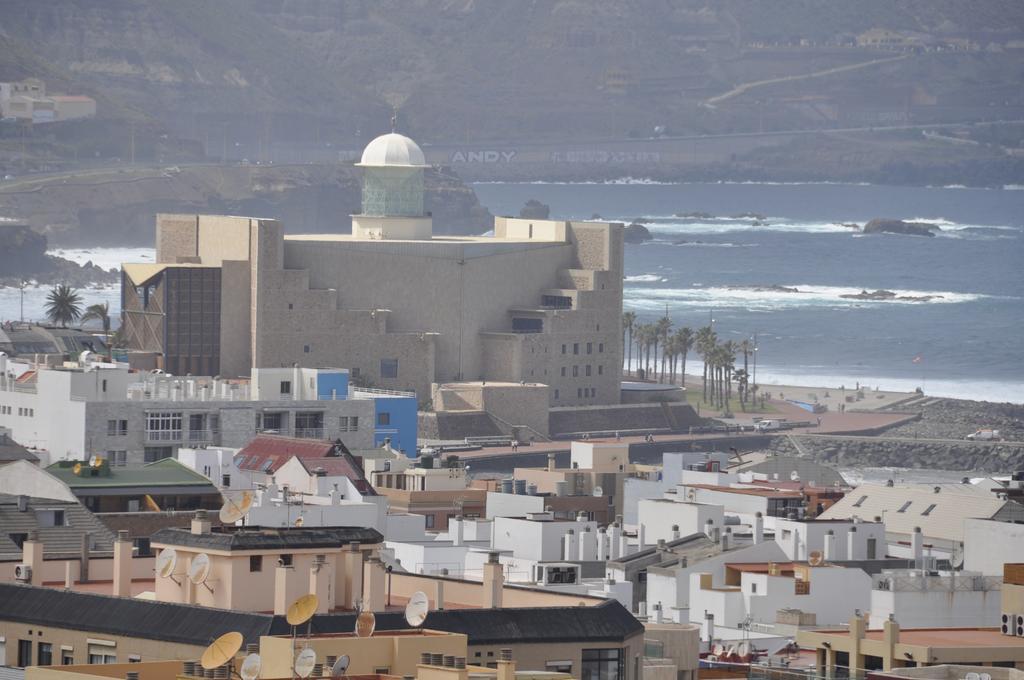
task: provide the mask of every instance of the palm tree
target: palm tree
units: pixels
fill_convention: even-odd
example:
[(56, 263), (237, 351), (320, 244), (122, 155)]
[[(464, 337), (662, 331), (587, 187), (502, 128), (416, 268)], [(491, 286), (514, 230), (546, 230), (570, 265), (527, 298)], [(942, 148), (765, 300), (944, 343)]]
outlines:
[(750, 354), (753, 352), (753, 342), (749, 339), (745, 339), (739, 343), (739, 350), (743, 355), (743, 370), (744, 378), (740, 385), (740, 395), (741, 405), (745, 408), (749, 375), (749, 367), (748, 363)]
[(659, 377), (659, 382), (663, 382), (666, 364), (666, 354), (665, 347), (673, 324), (671, 320), (666, 314), (656, 322), (655, 326), (658, 337), (662, 344), (663, 348), (661, 358), (661, 367)]
[(741, 410), (746, 411), (746, 397), (748, 386), (748, 381), (749, 377), (746, 369), (740, 368), (735, 371), (733, 378), (737, 383), (740, 400)]
[[(623, 326), (623, 343), (628, 348), (627, 370), (627, 376), (632, 367), (632, 345), (633, 335), (636, 319), (636, 314), (631, 311), (624, 313), (622, 322)], [(628, 345), (626, 338), (628, 333)]]
[(732, 374), (735, 368), (735, 357), (737, 349), (735, 342), (730, 340), (722, 344), (723, 356), (722, 355), (724, 388), (726, 392), (726, 405), (731, 399), (731, 394)]
[[(680, 384), (685, 388), (685, 371), (688, 352), (693, 349), (695, 341), (693, 331), (688, 327), (682, 327), (677, 330), (674, 335), (676, 343), (676, 351), (681, 357), (682, 363), (679, 374), (680, 376)], [(672, 381), (674, 384), (674, 375)]]
[(711, 325), (699, 329), (695, 338), (695, 345), (697, 350), (702, 356), (704, 365), (703, 370), (703, 378), (704, 382), (703, 393), (703, 398), (706, 403), (708, 399), (709, 362), (710, 356), (714, 349), (717, 343), (717, 337)]
[(48, 293), (45, 308), (47, 316), (51, 322), (66, 327), (68, 323), (76, 322), (82, 316), (81, 305), (81, 297), (76, 290), (65, 284), (58, 284)]
[(109, 304), (105, 302), (103, 303), (90, 305), (81, 316), (81, 320), (83, 323), (92, 319), (96, 319), (100, 321), (105, 335), (109, 335), (111, 320), (109, 314)]

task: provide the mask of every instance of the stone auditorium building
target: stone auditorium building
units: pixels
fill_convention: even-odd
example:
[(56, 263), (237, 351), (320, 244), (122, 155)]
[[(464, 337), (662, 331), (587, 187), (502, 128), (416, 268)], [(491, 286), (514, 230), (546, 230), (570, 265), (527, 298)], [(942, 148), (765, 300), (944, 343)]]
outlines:
[(424, 153), (411, 139), (391, 132), (369, 143), (358, 165), (364, 169), (362, 213), (352, 217), (352, 234), (286, 235), (279, 221), (247, 217), (161, 214), (156, 219), (156, 263), (123, 265), (123, 324), (130, 349), (153, 357), (154, 365), (174, 374), (244, 376), (254, 367), (347, 367), (356, 383), (378, 388), (415, 390), (423, 403), (445, 389), (450, 403), (461, 388), (525, 388), (533, 396), (547, 394), (543, 408), (619, 404), (622, 357), (623, 226), (611, 223), (495, 218), (493, 236), (434, 236), (431, 216), (423, 210)]

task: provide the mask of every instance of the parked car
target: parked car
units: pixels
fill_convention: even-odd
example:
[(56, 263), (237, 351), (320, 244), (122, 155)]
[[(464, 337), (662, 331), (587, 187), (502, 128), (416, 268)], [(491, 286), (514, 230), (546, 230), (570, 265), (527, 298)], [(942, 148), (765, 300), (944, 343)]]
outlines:
[(989, 429), (980, 429), (965, 436), (967, 440), (976, 441), (995, 441), (1000, 440), (1000, 435), (999, 430)]
[(775, 419), (763, 419), (754, 423), (754, 429), (759, 432), (779, 430), (782, 428), (782, 421)]

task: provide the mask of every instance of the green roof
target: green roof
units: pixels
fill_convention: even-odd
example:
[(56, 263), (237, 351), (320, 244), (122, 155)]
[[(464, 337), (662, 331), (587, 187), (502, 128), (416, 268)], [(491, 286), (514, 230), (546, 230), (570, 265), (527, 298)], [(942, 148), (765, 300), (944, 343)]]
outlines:
[[(139, 466), (130, 466), (105, 468), (96, 476), (87, 475), (79, 476), (74, 473), (74, 468), (77, 461), (61, 461), (48, 466), (45, 470), (72, 488), (109, 488), (171, 486), (213, 486), (209, 479), (185, 466), (172, 458), (167, 458)], [(81, 462), (83, 468), (89, 469), (89, 462)]]

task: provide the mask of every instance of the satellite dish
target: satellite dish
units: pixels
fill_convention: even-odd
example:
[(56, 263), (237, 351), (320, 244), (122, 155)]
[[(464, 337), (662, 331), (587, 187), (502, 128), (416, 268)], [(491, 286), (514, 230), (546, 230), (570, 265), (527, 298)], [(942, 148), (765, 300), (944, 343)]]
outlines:
[(354, 631), (357, 637), (368, 637), (372, 636), (375, 629), (375, 616), (373, 611), (361, 611), (357, 617)]
[(720, 656), (724, 655), (725, 651), (725, 646), (719, 643), (715, 643), (712, 650), (716, 656)]
[(210, 561), (208, 555), (204, 553), (200, 553), (193, 558), (189, 567), (188, 573), (188, 577), (191, 582), (196, 585), (205, 584), (209, 575), (210, 567)]
[(212, 642), (203, 653), (200, 660), (202, 667), (207, 670), (211, 670), (222, 666), (236, 655), (243, 643), (243, 638), (241, 634), (237, 632), (230, 632), (222, 635)]
[(799, 473), (795, 470), (793, 470), (790, 474), (790, 480), (793, 481), (799, 481), (800, 477)]
[(234, 524), (245, 517), (251, 508), (254, 500), (254, 495), (252, 491), (246, 490), (236, 494), (225, 495), (224, 501), (219, 513), (219, 518), (223, 524)]
[(288, 608), (286, 614), (286, 619), (290, 626), (298, 626), (308, 621), (316, 611), (319, 603), (316, 595), (311, 593), (298, 597)]
[(306, 647), (296, 656), (294, 666), (295, 673), (298, 677), (305, 678), (309, 677), (312, 672), (317, 660), (316, 652), (311, 647)]
[(82, 468), (82, 464), (79, 462), (74, 465), (73, 470), (74, 474), (76, 475), (80, 475), (81, 473)]
[(261, 669), (261, 656), (256, 653), (252, 653), (246, 656), (240, 668), (239, 673), (243, 680), (256, 680), (259, 676)]
[(741, 657), (749, 657), (751, 650), (751, 644), (747, 641), (742, 641), (737, 645), (736, 649), (736, 653)]
[(90, 350), (86, 350), (81, 352), (79, 356), (79, 361), (82, 365), (88, 362), (92, 359), (93, 354)]
[(89, 458), (89, 465), (94, 468), (100, 467), (103, 459), (98, 455), (95, 454)]
[(602, 496), (604, 495), (604, 491), (602, 487), (600, 486), (595, 486), (593, 490), (593, 496), (597, 497)]
[(331, 669), (331, 676), (335, 679), (341, 678), (346, 672), (350, 664), (350, 657), (347, 655), (341, 655), (334, 664)]
[(980, 674), (976, 672), (969, 672), (965, 674), (965, 680), (980, 680)]
[(817, 550), (815, 550), (810, 553), (808, 561), (809, 565), (814, 566), (821, 566), (824, 562), (824, 558), (822, 552)]
[(158, 575), (163, 578), (167, 578), (171, 576), (176, 565), (177, 559), (176, 551), (172, 548), (168, 547), (161, 550), (156, 559), (155, 569)]
[(304, 518), (300, 515), (294, 522), (294, 526), (297, 527), (302, 527), (304, 524)]
[(429, 612), (429, 601), (427, 595), (421, 591), (416, 591), (410, 598), (405, 609), (405, 618), (408, 624), (412, 627), (418, 627), (423, 624)]

